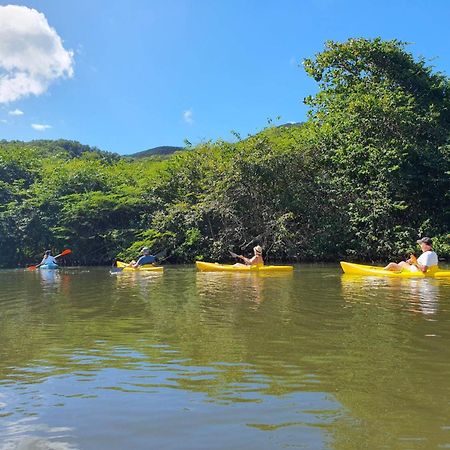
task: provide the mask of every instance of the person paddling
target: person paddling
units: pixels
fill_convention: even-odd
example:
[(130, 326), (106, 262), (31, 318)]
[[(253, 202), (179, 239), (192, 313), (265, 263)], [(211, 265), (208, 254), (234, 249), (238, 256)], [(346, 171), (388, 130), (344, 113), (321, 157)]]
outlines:
[(397, 263), (391, 262), (383, 269), (393, 271), (399, 271), (406, 270), (414, 272), (420, 271), (425, 273), (429, 270), (435, 270), (438, 266), (438, 256), (432, 249), (432, 239), (428, 237), (424, 237), (416, 241), (420, 246), (423, 253), (417, 259), (413, 254), (408, 260)]
[(37, 268), (43, 265), (58, 265), (58, 263), (55, 259), (59, 257), (63, 254), (59, 254), (55, 256), (52, 256), (51, 254), (51, 250), (46, 250), (44, 254), (43, 258), (41, 262), (35, 266)]
[(156, 257), (153, 255), (151, 255), (148, 247), (143, 247), (141, 251), (142, 256), (136, 261), (132, 261), (129, 265), (130, 267), (137, 268), (140, 266), (146, 265), (148, 264), (152, 264), (156, 262)]
[[(236, 255), (236, 258), (237, 257), (244, 261), (244, 265), (251, 265), (249, 266), (256, 265), (264, 265), (264, 261), (262, 255), (262, 250), (261, 246), (258, 245), (253, 248), (254, 254), (255, 255), (251, 258), (247, 258), (241, 255)], [(235, 264), (238, 265), (242, 265), (239, 263)]]

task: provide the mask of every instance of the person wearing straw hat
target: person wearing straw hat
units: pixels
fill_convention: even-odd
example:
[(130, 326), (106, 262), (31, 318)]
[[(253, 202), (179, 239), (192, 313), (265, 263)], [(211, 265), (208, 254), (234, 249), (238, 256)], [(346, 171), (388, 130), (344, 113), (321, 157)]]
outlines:
[(417, 259), (413, 254), (408, 260), (397, 263), (390, 263), (383, 269), (393, 271), (399, 271), (406, 270), (414, 272), (420, 271), (424, 273), (428, 271), (437, 269), (438, 265), (438, 256), (432, 249), (432, 239), (428, 237), (424, 237), (416, 241), (420, 246), (423, 253)]
[[(251, 258), (247, 258), (241, 255), (237, 255), (237, 257), (244, 261), (244, 265), (264, 265), (264, 261), (262, 255), (262, 250), (261, 246), (258, 245), (253, 248), (254, 254), (255, 255)], [(239, 263), (238, 263), (235, 265), (243, 265)]]

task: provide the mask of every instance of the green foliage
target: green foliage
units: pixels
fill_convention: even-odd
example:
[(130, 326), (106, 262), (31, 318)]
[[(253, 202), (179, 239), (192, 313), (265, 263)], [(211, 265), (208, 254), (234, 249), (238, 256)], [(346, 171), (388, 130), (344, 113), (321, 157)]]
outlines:
[(321, 91), (314, 97), (309, 97), (305, 102), (311, 106), (310, 121), (315, 125), (319, 138), (319, 170), (334, 190), (336, 200), (346, 212), (345, 230), (349, 233), (348, 247), (356, 258), (387, 257), (402, 251), (402, 246), (395, 243), (403, 241), (405, 233), (408, 239), (413, 241), (418, 234), (435, 234), (447, 230), (449, 222), (449, 210), (448, 193), (450, 188), (448, 144), (450, 117), (450, 101), (449, 80), (441, 74), (434, 74), (423, 60), (416, 61), (405, 49), (405, 44), (397, 41), (352, 39), (344, 43), (327, 42), (325, 51), (305, 63), (305, 70), (320, 83)]
[(30, 143), (0, 143), (0, 242), (0, 266), (15, 264), (22, 265), (39, 260), (45, 248), (52, 248), (58, 251), (64, 248), (71, 248), (73, 252), (72, 262), (84, 264), (109, 264), (119, 250), (128, 248), (148, 225), (155, 205), (151, 192), (152, 186), (159, 177), (158, 173), (165, 163), (159, 162), (130, 163), (118, 157), (67, 141), (55, 141), (53, 148), (50, 140)]
[(267, 259), (333, 261), (339, 259), (377, 260), (403, 257), (416, 249), (415, 242), (420, 235), (434, 236), (439, 256), (450, 257), (448, 236), (450, 219), (450, 98), (449, 79), (413, 57), (402, 42), (377, 39), (351, 39), (343, 43), (327, 42), (324, 51), (304, 62), (305, 71), (319, 83), (319, 93), (304, 100), (310, 107), (308, 122), (275, 127), (271, 125), (256, 135), (243, 139), (234, 131), (237, 143), (207, 142), (194, 147), (186, 141), (187, 149), (169, 156), (137, 159), (124, 158), (70, 141), (0, 142), (0, 265), (23, 264), (37, 259), (45, 248), (72, 248), (74, 264), (108, 264), (116, 257), (126, 260), (135, 259), (144, 245), (154, 253), (163, 252), (173, 262), (191, 262), (196, 259), (227, 260), (230, 250), (250, 255), (255, 244), (263, 245)]

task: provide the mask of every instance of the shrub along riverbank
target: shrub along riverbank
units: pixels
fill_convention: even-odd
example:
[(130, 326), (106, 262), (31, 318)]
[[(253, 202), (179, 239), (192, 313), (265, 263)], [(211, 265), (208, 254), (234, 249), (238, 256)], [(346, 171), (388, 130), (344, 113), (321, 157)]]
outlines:
[(400, 41), (353, 39), (343, 43), (327, 42), (323, 52), (304, 62), (304, 68), (319, 84), (318, 94), (304, 99), (310, 108), (307, 122), (294, 126), (270, 127), (255, 135), (234, 143), (220, 141), (204, 143), (166, 158), (127, 159), (70, 141), (0, 142), (0, 267), (11, 267), (37, 261), (45, 248), (53, 248), (56, 252), (67, 247), (73, 250), (72, 262), (80, 264), (109, 264), (117, 255), (124, 259), (136, 257), (141, 246), (148, 245), (155, 253), (165, 249), (173, 262), (191, 262), (196, 259), (227, 260), (229, 249), (250, 253), (255, 243), (261, 244), (270, 260), (334, 261), (342, 258), (369, 261), (402, 257), (413, 249), (418, 236), (429, 235), (435, 238), (437, 252), (449, 258), (450, 188), (450, 88), (449, 77), (433, 71), (423, 60), (415, 59)]

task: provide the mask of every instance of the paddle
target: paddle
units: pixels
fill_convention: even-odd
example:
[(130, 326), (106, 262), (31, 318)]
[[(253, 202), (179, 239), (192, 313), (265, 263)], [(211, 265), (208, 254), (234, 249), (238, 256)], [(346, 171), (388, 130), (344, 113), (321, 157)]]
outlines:
[(410, 257), (409, 262), (410, 260), (410, 264), (416, 267), (420, 270), (422, 270), (419, 266), (417, 258), (414, 254), (411, 254)]
[[(68, 249), (64, 250), (59, 254), (54, 257), (56, 258), (67, 255), (72, 253), (72, 250)], [(36, 269), (40, 264), (36, 264), (38, 265), (34, 265), (27, 267), (28, 268), (26, 269), (31, 271)]]
[(230, 255), (235, 258), (239, 258), (240, 260), (241, 256), (235, 253), (230, 250), (229, 251)]
[(233, 257), (243, 261), (246, 263), (246, 261), (242, 255), (239, 255), (229, 250), (230, 255)]

